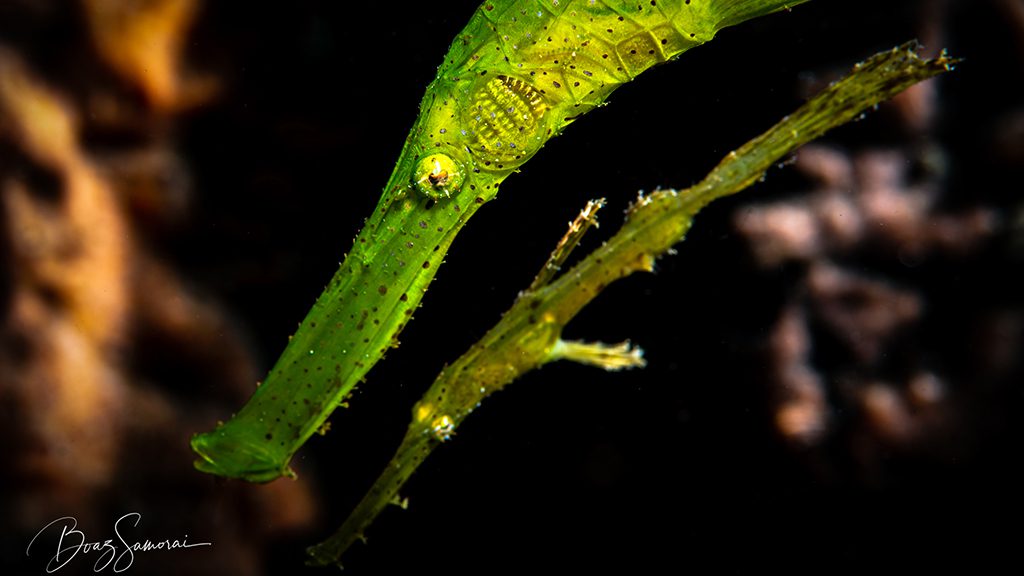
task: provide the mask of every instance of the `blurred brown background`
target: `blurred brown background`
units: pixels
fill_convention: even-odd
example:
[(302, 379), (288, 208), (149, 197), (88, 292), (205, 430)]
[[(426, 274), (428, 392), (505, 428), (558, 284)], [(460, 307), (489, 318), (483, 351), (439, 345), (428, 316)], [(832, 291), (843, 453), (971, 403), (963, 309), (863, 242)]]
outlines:
[[(707, 209), (677, 255), (660, 262), (659, 273), (614, 285), (572, 328), (572, 336), (639, 342), (650, 361), (645, 371), (608, 375), (573, 366), (547, 367), (484, 407), (412, 482), (410, 510), (386, 513), (345, 565), (356, 574), (411, 569), (448, 573), (554, 569), (754, 573), (769, 568), (839, 572), (919, 566), (955, 559), (998, 560), (1016, 535), (996, 528), (993, 517), (1018, 518), (1024, 319), (1019, 271), (1024, 255), (1024, 2), (1013, 0), (816, 2), (742, 27), (640, 79), (548, 146), (463, 233), (399, 349), (375, 370), (326, 438), (315, 438), (296, 461), (300, 479), (256, 486), (216, 480), (193, 471), (187, 439), (238, 408), (332, 273), (388, 176), (423, 92), (450, 41), (476, 7), (473, 1), (410, 9), (319, 2), (249, 5), (178, 0), (0, 0), (0, 433), (5, 461), (0, 478), (3, 573), (42, 574), (54, 542), (25, 557), (30, 538), (51, 519), (73, 515), (90, 540), (111, 538), (113, 521), (130, 511), (143, 514), (134, 538), (209, 540), (211, 547), (139, 554), (130, 570), (143, 574), (271, 574), (301, 570), (303, 548), (339, 525), (398, 444), (412, 404), (441, 367), (480, 336), (525, 284), (587, 198), (608, 196), (605, 232), (638, 189), (692, 184), (724, 154), (772, 123), (861, 58), (913, 38), (967, 59), (954, 74), (911, 91), (806, 150), (752, 190)], [(61, 574), (91, 572), (95, 555), (74, 560)]]

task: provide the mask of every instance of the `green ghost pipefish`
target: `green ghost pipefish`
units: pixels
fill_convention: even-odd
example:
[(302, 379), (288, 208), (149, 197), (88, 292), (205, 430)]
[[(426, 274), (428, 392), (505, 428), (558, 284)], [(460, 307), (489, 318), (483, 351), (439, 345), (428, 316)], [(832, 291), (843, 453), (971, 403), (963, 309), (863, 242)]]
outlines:
[[(527, 373), (555, 360), (568, 360), (612, 370), (644, 366), (641, 351), (627, 342), (617, 345), (562, 340), (563, 328), (609, 285), (636, 272), (651, 272), (656, 259), (670, 253), (672, 247), (684, 239), (697, 213), (714, 200), (739, 192), (763, 179), (767, 171), (799, 147), (848, 122), (915, 83), (951, 70), (958, 61), (943, 54), (933, 59), (921, 59), (913, 42), (869, 58), (767, 131), (728, 154), (703, 180), (686, 190), (662, 189), (636, 199), (619, 230), (570, 269), (556, 275), (586, 230), (596, 224), (595, 215), (602, 202), (591, 202), (573, 223), (538, 276), (488, 332), (457, 359), (447, 364), (412, 410), (412, 419), (397, 452), (342, 526), (328, 540), (308, 549), (308, 564), (320, 566), (335, 564), (356, 541), (365, 540), (364, 533), (388, 503), (404, 506), (407, 501), (397, 496), (405, 483), (436, 447), (451, 438), (466, 418), (490, 396)], [(681, 308), (694, 307), (698, 302), (680, 301)], [(443, 532), (435, 532), (432, 537), (443, 538)]]
[(287, 464), (295, 452), (322, 424), (388, 348), (397, 346), (396, 338), (419, 303), (454, 238), (480, 206), (494, 198), (502, 181), (573, 121), (604, 102), (614, 90), (652, 66), (673, 59), (692, 47), (711, 40), (721, 28), (801, 3), (807, 0), (541, 0), (496, 1), (484, 2), (457, 37), (421, 101), (420, 112), (376, 208), (347, 257), (294, 335), (263, 383), (238, 413), (211, 432), (194, 435), (191, 446), (199, 456), (195, 467), (205, 472), (262, 483), (292, 473)]

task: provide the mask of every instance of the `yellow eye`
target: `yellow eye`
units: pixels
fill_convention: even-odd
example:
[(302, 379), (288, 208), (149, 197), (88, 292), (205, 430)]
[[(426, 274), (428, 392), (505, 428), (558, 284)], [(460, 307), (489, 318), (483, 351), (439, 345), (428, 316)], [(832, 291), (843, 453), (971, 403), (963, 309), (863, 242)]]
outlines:
[(456, 161), (445, 154), (430, 154), (419, 159), (413, 174), (413, 182), (419, 192), (433, 199), (449, 198), (460, 190), (465, 178), (463, 167)]

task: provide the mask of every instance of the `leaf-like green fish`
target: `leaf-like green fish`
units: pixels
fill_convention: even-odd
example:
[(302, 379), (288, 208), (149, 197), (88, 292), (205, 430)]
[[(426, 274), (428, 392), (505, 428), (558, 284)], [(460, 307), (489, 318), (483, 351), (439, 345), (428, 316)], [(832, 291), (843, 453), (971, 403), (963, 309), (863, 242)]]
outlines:
[[(958, 61), (942, 54), (936, 59), (922, 59), (916, 55), (917, 44), (910, 43), (871, 57), (768, 130), (730, 153), (701, 181), (686, 190), (662, 189), (636, 199), (619, 230), (573, 267), (556, 277), (556, 271), (588, 228), (596, 225), (595, 214), (602, 201), (592, 202), (578, 216), (556, 248), (546, 266), (526, 291), (520, 293), (511, 307), (484, 336), (442, 371), (412, 411), (412, 420), (395, 455), (341, 527), (329, 539), (308, 549), (310, 565), (334, 565), (357, 540), (365, 540), (365, 531), (387, 504), (406, 505), (398, 492), (434, 449), (452, 437), (466, 418), (487, 398), (523, 375), (551, 361), (570, 360), (611, 370), (644, 366), (641, 351), (626, 342), (616, 345), (562, 340), (563, 329), (608, 285), (636, 272), (653, 270), (653, 263), (684, 238), (698, 212), (711, 201), (739, 192), (761, 180), (772, 166), (804, 144), (845, 123), (915, 83), (949, 71)], [(694, 307), (697, 303), (680, 301), (680, 307)]]
[(288, 464), (293, 455), (389, 348), (397, 345), (396, 337), (419, 303), (453, 239), (479, 207), (496, 196), (500, 183), (575, 119), (603, 103), (614, 90), (652, 66), (673, 59), (690, 48), (708, 41), (723, 27), (807, 1), (799, 0), (544, 0), (494, 1), (483, 3), (453, 43), (421, 103), (419, 113), (379, 203), (336, 274), (308, 314), (267, 377), (248, 402), (231, 420), (192, 439), (197, 468), (208, 473), (266, 482), (291, 473)]

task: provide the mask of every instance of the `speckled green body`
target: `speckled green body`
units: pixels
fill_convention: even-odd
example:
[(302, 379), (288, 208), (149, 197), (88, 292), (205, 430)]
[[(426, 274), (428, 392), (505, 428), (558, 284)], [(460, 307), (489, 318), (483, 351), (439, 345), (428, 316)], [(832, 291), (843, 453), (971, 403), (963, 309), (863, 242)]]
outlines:
[[(699, 183), (685, 190), (660, 190), (642, 197), (631, 206), (619, 231), (569, 270), (554, 278), (548, 265), (491, 330), (458, 359), (445, 367), (412, 411), (412, 420), (398, 451), (345, 522), (330, 538), (308, 549), (310, 565), (336, 564), (348, 548), (359, 540), (386, 504), (405, 501), (398, 498), (399, 490), (434, 449), (455, 434), (461, 424), (486, 398), (526, 373), (552, 361), (565, 359), (614, 370), (642, 366), (641, 356), (628, 345), (609, 346), (598, 343), (571, 343), (561, 339), (563, 328), (608, 285), (639, 271), (652, 271), (655, 259), (668, 253), (673, 245), (683, 240), (697, 213), (711, 201), (736, 193), (762, 179), (766, 172), (798, 147), (855, 118), (868, 109), (917, 82), (949, 71), (956, 62), (943, 55), (930, 61), (918, 58), (913, 43), (872, 57), (764, 133), (729, 154)], [(593, 222), (594, 202), (584, 210), (553, 254), (549, 262), (561, 262), (586, 228), (575, 223)], [(444, 531), (434, 531), (430, 536), (443, 545)], [(702, 303), (681, 300), (678, 305), (685, 309)], [(536, 402), (546, 401), (542, 391)]]
[[(194, 436), (192, 445), (199, 457), (195, 466), (205, 472), (263, 482), (291, 473), (287, 465), (295, 451), (311, 436), (390, 347), (420, 301), (456, 234), (481, 205), (495, 197), (500, 183), (571, 122), (605, 101), (614, 89), (651, 67), (711, 39), (720, 28), (803, 2), (799, 0), (672, 0), (626, 2), (609, 0), (526, 0), (510, 2), (490, 1), (480, 7), (452, 45), (422, 101), (418, 117), (378, 205), (336, 275), (314, 305), (262, 385), (235, 416), (212, 431)], [(438, 183), (436, 194), (424, 189), (423, 157), (436, 154), (458, 171), (458, 188)]]

